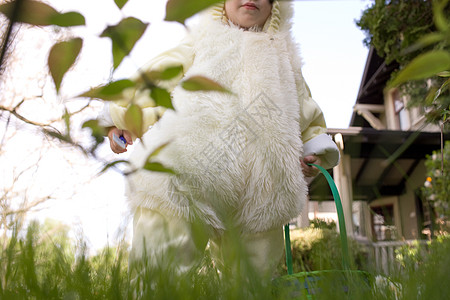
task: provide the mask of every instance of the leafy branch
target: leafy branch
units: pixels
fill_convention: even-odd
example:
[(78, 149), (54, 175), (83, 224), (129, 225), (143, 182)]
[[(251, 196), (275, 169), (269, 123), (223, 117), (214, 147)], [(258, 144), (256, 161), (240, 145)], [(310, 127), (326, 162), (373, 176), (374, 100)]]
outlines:
[[(143, 108), (135, 99), (134, 94), (147, 94), (154, 107), (163, 107), (167, 109), (174, 109), (169, 91), (161, 86), (161, 82), (171, 80), (177, 77), (182, 77), (183, 71), (182, 66), (173, 66), (164, 70), (145, 72), (139, 72), (138, 78), (129, 78), (111, 82), (79, 94), (80, 98), (98, 99), (102, 101), (115, 101), (119, 100), (129, 102), (126, 108), (125, 119), (126, 125), (136, 137), (141, 137), (145, 131), (143, 115)], [(0, 67), (2, 66), (13, 26), (23, 23), (35, 26), (72, 27), (86, 25), (84, 16), (77, 12), (59, 12), (49, 5), (37, 0), (13, 0), (0, 5), (0, 12), (9, 19), (7, 35), (3, 41)], [(125, 57), (129, 55), (137, 43), (142, 37), (149, 25), (134, 17), (126, 17), (114, 25), (106, 27), (99, 36), (109, 38), (112, 44), (113, 70), (117, 69)], [(100, 126), (98, 120), (89, 120), (83, 123), (82, 128), (90, 128), (92, 137), (95, 142), (89, 150), (71, 138), (71, 117), (81, 111), (70, 113), (66, 110), (61, 119), (65, 125), (65, 134), (49, 124), (43, 124), (26, 118), (18, 112), (19, 105), (13, 108), (0, 106), (0, 110), (6, 111), (28, 124), (42, 128), (43, 132), (49, 136), (79, 149), (82, 153), (96, 157), (95, 151), (106, 135), (107, 129)], [(76, 63), (83, 47), (83, 37), (74, 37), (68, 40), (60, 41), (52, 46), (48, 56), (47, 66), (58, 94), (65, 76)], [(185, 20), (200, 11), (220, 1), (218, 0), (169, 0), (166, 7), (166, 21), (173, 21), (184, 24)], [(182, 83), (182, 87), (191, 91), (207, 91), (230, 92), (219, 84), (207, 78), (198, 76), (185, 79)], [(168, 171), (156, 163), (149, 161), (143, 168), (158, 171)], [(116, 7), (120, 10), (127, 4), (129, 0), (114, 0)], [(156, 115), (154, 121), (156, 122), (160, 116)]]

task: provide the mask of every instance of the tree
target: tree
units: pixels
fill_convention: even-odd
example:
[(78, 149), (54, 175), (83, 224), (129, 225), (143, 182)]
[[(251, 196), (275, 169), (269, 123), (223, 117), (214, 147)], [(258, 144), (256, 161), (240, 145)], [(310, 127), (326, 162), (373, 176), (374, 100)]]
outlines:
[(402, 93), (410, 97), (409, 107), (414, 106), (420, 106), (424, 108), (428, 121), (435, 123), (446, 122), (449, 113), (450, 99), (449, 85), (450, 65), (450, 24), (447, 18), (450, 7), (448, 0), (420, 1), (394, 0), (376, 0), (372, 6), (365, 10), (357, 24), (367, 35), (365, 43), (374, 47), (379, 55), (388, 63), (395, 61), (399, 63), (399, 71), (394, 73), (389, 88), (399, 86)]
[[(135, 102), (134, 95), (138, 93), (145, 93), (150, 94), (155, 106), (173, 108), (169, 92), (157, 82), (173, 79), (183, 71), (180, 65), (156, 72), (141, 72), (137, 78), (127, 78), (107, 83), (79, 94), (80, 98), (99, 99), (103, 101), (114, 101), (118, 99), (129, 102), (125, 118), (127, 126), (136, 137), (141, 137), (144, 132), (142, 116), (142, 109), (139, 104)], [(85, 25), (85, 19), (82, 14), (75, 12), (60, 13), (48, 4), (35, 0), (14, 0), (0, 5), (0, 11), (9, 18), (9, 25), (2, 43), (2, 54), (0, 62), (1, 71), (9, 47), (14, 25), (19, 24), (29, 24), (35, 26), (51, 26), (59, 28), (67, 28)], [(99, 37), (109, 38), (112, 42), (113, 72), (118, 67), (126, 56), (130, 53), (149, 25), (139, 19), (132, 17), (125, 17), (118, 24), (106, 27)], [(83, 38), (71, 36), (54, 44), (51, 49), (48, 58), (48, 67), (53, 80), (56, 92), (60, 93), (61, 83), (66, 74), (75, 63), (83, 46)], [(52, 128), (42, 128), (46, 134), (63, 142), (79, 148), (84, 153), (95, 156), (95, 151), (105, 135), (106, 129), (99, 126), (97, 120), (90, 120), (83, 123), (82, 128), (91, 128), (94, 144), (89, 148), (74, 140), (71, 131), (71, 118), (79, 111), (71, 112), (66, 110), (62, 118), (66, 127), (61, 130), (56, 130)], [(177, 0), (170, 0), (167, 4), (165, 20), (184, 23), (187, 18), (220, 0), (201, 0), (197, 1)], [(198, 75), (184, 80), (182, 86), (186, 89), (195, 91), (200, 90), (228, 91), (212, 80)], [(157, 163), (153, 162), (145, 165), (145, 169), (156, 171), (171, 171), (162, 167)], [(128, 0), (114, 0), (115, 4), (120, 11), (126, 4)], [(18, 107), (9, 108), (0, 106), (0, 110), (7, 111), (14, 114)], [(110, 163), (107, 167), (113, 166), (122, 161)], [(150, 155), (148, 161), (154, 156)], [(15, 117), (21, 117), (15, 113)], [(34, 124), (38, 126), (43, 124)]]
[[(81, 147), (73, 147), (43, 133), (47, 131), (62, 132), (65, 127), (64, 111), (82, 116), (82, 110), (84, 117), (96, 115), (91, 101), (62, 102), (56, 97), (51, 79), (45, 69), (46, 51), (54, 41), (67, 36), (71, 33), (65, 30), (56, 31), (51, 28), (41, 28), (24, 24), (12, 30), (13, 39), (9, 39), (6, 59), (3, 64), (0, 80), (0, 235), (4, 237), (11, 234), (13, 230), (21, 230), (31, 216), (36, 217), (40, 210), (50, 206), (55, 207), (73, 197), (81, 187), (86, 185), (98, 171), (100, 163), (79, 151), (89, 138), (88, 132), (81, 132), (80, 118), (72, 118), (72, 135)], [(0, 14), (1, 24), (7, 24), (6, 18)], [(38, 51), (30, 51), (30, 49), (41, 49)], [(4, 250), (4, 243), (0, 247)]]
[[(158, 81), (168, 80), (180, 74), (183, 68), (175, 67), (159, 72), (142, 73), (136, 78), (126, 78), (121, 80), (104, 82), (96, 88), (78, 91), (79, 97), (69, 100), (62, 96), (63, 81), (74, 69), (83, 56), (79, 56), (85, 43), (84, 39), (76, 35), (76, 28), (85, 26), (85, 17), (79, 12), (59, 12), (47, 3), (35, 0), (12, 0), (0, 2), (1, 40), (0, 73), (0, 121), (3, 126), (0, 131), (0, 151), (7, 151), (9, 146), (14, 144), (13, 136), (28, 139), (41, 139), (41, 144), (35, 149), (30, 149), (30, 154), (23, 156), (30, 157), (37, 153), (42, 152), (31, 165), (11, 166), (12, 172), (6, 172), (6, 164), (2, 165), (6, 173), (14, 175), (10, 182), (1, 182), (4, 188), (0, 201), (2, 207), (1, 228), (4, 234), (22, 223), (26, 214), (47, 200), (55, 198), (52, 192), (30, 196), (28, 192), (33, 181), (39, 173), (39, 162), (56, 146), (63, 148), (66, 153), (76, 149), (84, 158), (79, 161), (92, 163), (91, 158), (101, 163), (104, 171), (127, 161), (121, 160), (112, 162), (97, 154), (98, 147), (103, 141), (107, 129), (98, 125), (95, 110), (100, 101), (129, 100), (127, 123), (137, 137), (142, 136), (142, 110), (132, 97), (124, 99), (124, 89), (131, 89), (151, 94), (156, 105), (172, 108), (169, 93), (158, 85)], [(126, 56), (130, 53), (149, 25), (135, 17), (124, 17), (115, 25), (106, 27), (99, 36), (111, 40), (112, 73), (116, 70)], [(183, 23), (188, 17), (219, 0), (188, 1), (184, 0), (170, 0), (167, 5), (166, 20)], [(34, 59), (41, 62), (39, 76), (17, 80), (17, 75), (22, 74), (20, 66), (30, 54), (23, 52), (42, 47), (42, 51), (31, 51), (40, 54)], [(184, 81), (183, 86), (191, 90), (213, 90), (226, 91), (221, 86), (206, 78), (200, 77), (193, 77)], [(39, 45), (18, 47), (30, 35), (45, 36)], [(155, 171), (169, 171), (155, 162), (149, 162), (144, 168)], [(127, 4), (127, 0), (109, 1), (119, 11)], [(76, 185), (72, 184), (67, 190), (76, 190)], [(104, 72), (110, 74), (110, 66)], [(43, 115), (36, 115), (37, 110)], [(30, 142), (24, 147), (30, 147)], [(58, 185), (62, 188), (68, 185)]]

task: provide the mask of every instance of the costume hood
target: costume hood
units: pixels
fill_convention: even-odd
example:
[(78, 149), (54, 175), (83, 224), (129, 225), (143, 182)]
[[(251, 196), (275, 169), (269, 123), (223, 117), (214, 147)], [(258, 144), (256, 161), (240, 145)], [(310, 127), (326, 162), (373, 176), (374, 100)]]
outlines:
[[(269, 18), (266, 22), (262, 31), (269, 33), (274, 33), (286, 30), (290, 30), (292, 26), (293, 8), (291, 1), (281, 1), (275, 0), (272, 6), (271, 16)], [(212, 15), (213, 19), (217, 20), (221, 20), (224, 24), (228, 24), (229, 22), (225, 12), (225, 2), (221, 2), (211, 7), (208, 12), (209, 15)]]

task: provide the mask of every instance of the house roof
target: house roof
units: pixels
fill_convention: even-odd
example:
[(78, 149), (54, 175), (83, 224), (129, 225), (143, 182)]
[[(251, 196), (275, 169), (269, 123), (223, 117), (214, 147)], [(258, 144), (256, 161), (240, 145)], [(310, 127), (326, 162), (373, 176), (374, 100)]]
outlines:
[[(435, 150), (440, 149), (441, 137), (439, 132), (407, 131), (378, 130), (373, 128), (366, 119), (355, 111), (352, 115), (349, 129), (329, 129), (327, 133), (334, 135), (341, 134), (344, 154), (350, 156), (350, 169), (353, 186), (353, 199), (371, 201), (382, 196), (402, 195), (406, 190), (407, 179), (425, 158)], [(372, 47), (369, 52), (355, 106), (368, 105), (375, 107), (384, 105), (384, 88), (392, 73), (398, 66), (395, 62), (387, 65)], [(331, 193), (323, 176), (317, 176), (310, 186), (310, 200), (333, 200)], [(374, 116), (378, 118), (381, 111), (374, 111)], [(448, 134), (444, 139), (449, 139)]]
[[(377, 130), (366, 127), (351, 127), (347, 129), (329, 129), (328, 133), (332, 135), (341, 134), (344, 148), (342, 152), (350, 157), (351, 178), (353, 185), (353, 200), (371, 201), (382, 196), (400, 195), (404, 193), (408, 178), (427, 154), (431, 154), (433, 150), (440, 150), (440, 132), (420, 132)], [(310, 200), (333, 200), (324, 177), (319, 175), (310, 185)], [(445, 136), (447, 140), (450, 136)]]
[[(369, 51), (360, 86), (356, 101), (356, 104), (367, 104), (384, 105), (384, 97), (383, 90), (393, 71), (398, 68), (398, 64), (394, 62), (387, 65), (382, 58), (378, 55), (372, 46)], [(355, 112), (353, 112), (349, 126), (370, 127), (370, 125), (365, 118)], [(375, 113), (376, 118), (380, 116)]]

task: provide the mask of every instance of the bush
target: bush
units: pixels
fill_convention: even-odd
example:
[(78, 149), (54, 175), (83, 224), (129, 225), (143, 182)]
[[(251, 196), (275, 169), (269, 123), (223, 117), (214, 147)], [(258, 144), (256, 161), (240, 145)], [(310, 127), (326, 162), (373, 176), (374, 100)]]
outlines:
[(331, 219), (326, 219), (316, 218), (310, 221), (310, 226), (314, 228), (321, 228), (333, 230), (336, 230), (336, 223), (335, 221)]
[(433, 151), (432, 155), (428, 155), (425, 164), (427, 171), (427, 178), (421, 190), (423, 198), (423, 200), (432, 205), (436, 214), (436, 224), (437, 230), (433, 233), (438, 235), (448, 233), (450, 221), (450, 211), (449, 207), (450, 199), (449, 195), (450, 195), (450, 141), (446, 141), (443, 154), (443, 156), (441, 151)]
[(394, 279), (402, 284), (403, 288), (403, 299), (449, 299), (450, 295), (450, 285), (445, 284), (450, 276), (450, 235), (442, 235), (424, 245), (419, 244), (415, 244), (403, 247), (397, 251), (397, 258), (401, 263), (402, 268), (400, 273)]
[[(342, 249), (339, 234), (335, 229), (330, 229), (325, 226), (315, 227), (318, 225), (311, 225), (311, 227), (291, 230), (291, 244), (293, 260), (293, 272), (314, 271), (321, 270), (342, 269)], [(361, 269), (365, 269), (367, 255), (362, 247), (354, 241), (349, 240), (349, 248), (353, 268)], [(287, 274), (287, 267), (284, 259), (280, 264), (276, 273), (282, 275)]]

